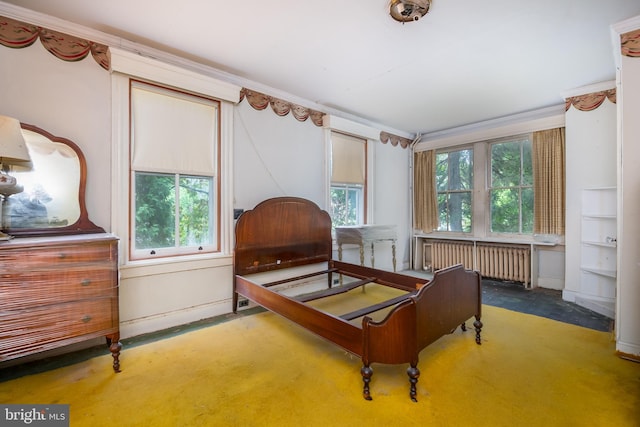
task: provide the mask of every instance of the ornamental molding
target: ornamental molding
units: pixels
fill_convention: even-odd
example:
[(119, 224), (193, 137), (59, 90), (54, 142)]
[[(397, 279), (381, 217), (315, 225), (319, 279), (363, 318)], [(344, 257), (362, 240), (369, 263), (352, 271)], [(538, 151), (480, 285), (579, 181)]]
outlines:
[(611, 103), (616, 104), (616, 88), (570, 97), (565, 99), (565, 111), (568, 111), (571, 106), (581, 111), (591, 111), (597, 109), (604, 101), (606, 97)]
[(58, 58), (65, 61), (74, 62), (82, 60), (90, 54), (99, 65), (104, 69), (108, 71), (110, 68), (110, 55), (108, 46), (91, 41), (13, 19), (4, 16), (0, 16), (0, 44), (6, 47), (13, 48), (25, 48), (31, 46), (35, 41), (39, 39), (45, 49)]
[(398, 144), (403, 148), (407, 148), (412, 142), (412, 140), (383, 131), (380, 131), (380, 141), (385, 144), (389, 141), (393, 147), (397, 146)]
[(620, 36), (621, 46), (621, 55), (629, 57), (640, 57), (640, 29), (639, 29), (625, 33)]
[(325, 113), (298, 105), (290, 102), (255, 91), (243, 87), (240, 92), (240, 102), (246, 98), (248, 103), (256, 110), (264, 110), (267, 106), (271, 106), (272, 110), (279, 116), (286, 116), (291, 112), (297, 121), (305, 122), (309, 117), (314, 125), (321, 127), (323, 124), (323, 117)]

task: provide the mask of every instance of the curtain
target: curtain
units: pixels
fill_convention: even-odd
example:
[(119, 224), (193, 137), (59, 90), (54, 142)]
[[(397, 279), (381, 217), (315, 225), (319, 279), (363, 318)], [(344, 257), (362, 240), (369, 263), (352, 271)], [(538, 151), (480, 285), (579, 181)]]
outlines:
[(535, 201), (534, 210), (534, 234), (548, 234), (565, 235), (565, 128), (556, 128), (533, 133), (533, 142), (532, 146), (533, 156), (533, 168)]
[(414, 158), (414, 228), (429, 233), (438, 228), (438, 215), (435, 184), (435, 154), (433, 150), (416, 152)]

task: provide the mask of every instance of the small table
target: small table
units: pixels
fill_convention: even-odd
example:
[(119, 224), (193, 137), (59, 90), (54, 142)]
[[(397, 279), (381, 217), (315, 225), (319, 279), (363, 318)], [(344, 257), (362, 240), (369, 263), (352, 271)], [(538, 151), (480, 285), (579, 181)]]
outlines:
[(338, 259), (342, 261), (342, 244), (355, 244), (359, 246), (360, 250), (360, 264), (364, 267), (364, 249), (365, 245), (371, 245), (371, 267), (375, 268), (374, 243), (382, 241), (392, 241), (392, 255), (393, 271), (396, 272), (396, 246), (397, 234), (395, 225), (360, 225), (358, 226), (344, 226), (335, 228), (336, 234), (336, 239), (338, 246)]

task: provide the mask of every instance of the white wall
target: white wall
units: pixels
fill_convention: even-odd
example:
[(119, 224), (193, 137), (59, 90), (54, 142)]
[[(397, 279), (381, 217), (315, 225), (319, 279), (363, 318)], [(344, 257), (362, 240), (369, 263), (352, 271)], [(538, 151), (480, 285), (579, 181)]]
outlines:
[(277, 115), (269, 108), (259, 111), (250, 106), (247, 100), (243, 100), (234, 110), (234, 208), (251, 209), (260, 202), (268, 198), (284, 196), (293, 196), (309, 199), (325, 210), (325, 148), (324, 129), (313, 124), (310, 119), (300, 123), (290, 114), (283, 117)]
[[(618, 186), (618, 299), (616, 322), (616, 349), (623, 357), (630, 356), (640, 362), (640, 169), (638, 163), (640, 155), (640, 58), (621, 56), (618, 82), (619, 98), (618, 114), (619, 118), (618, 153), (619, 157)], [(620, 24), (616, 29), (618, 35), (640, 29), (640, 15)]]
[[(564, 299), (571, 302), (586, 301), (590, 298), (600, 299), (598, 295), (586, 295), (581, 282), (580, 267), (581, 263), (582, 207), (583, 190), (587, 188), (608, 187), (615, 187), (617, 170), (616, 151), (616, 105), (606, 99), (597, 109), (590, 111), (581, 111), (571, 106), (566, 113), (566, 231), (565, 239), (566, 256)], [(590, 93), (601, 90), (614, 88), (614, 83), (610, 82), (602, 86), (577, 89), (571, 96)]]
[(111, 128), (110, 74), (96, 63), (90, 55), (80, 62), (66, 62), (54, 57), (37, 40), (32, 46), (21, 49), (11, 49), (0, 45), (0, 114), (16, 118), (23, 122), (40, 127), (54, 135), (70, 139), (82, 149), (88, 165), (86, 200), (90, 217), (95, 224), (108, 230), (110, 226)]

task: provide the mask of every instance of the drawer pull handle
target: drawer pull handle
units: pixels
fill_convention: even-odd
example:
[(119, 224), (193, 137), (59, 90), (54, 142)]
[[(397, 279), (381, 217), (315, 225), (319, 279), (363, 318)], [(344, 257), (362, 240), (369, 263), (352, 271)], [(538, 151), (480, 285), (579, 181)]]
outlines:
[(64, 253), (60, 253), (59, 255), (59, 259), (64, 259), (68, 256)]
[(87, 323), (91, 321), (92, 319), (92, 317), (88, 315), (84, 315), (86, 316), (83, 316), (81, 320), (82, 320), (83, 323)]
[(81, 281), (81, 285), (84, 286), (89, 286), (91, 283), (91, 279), (86, 278)]

